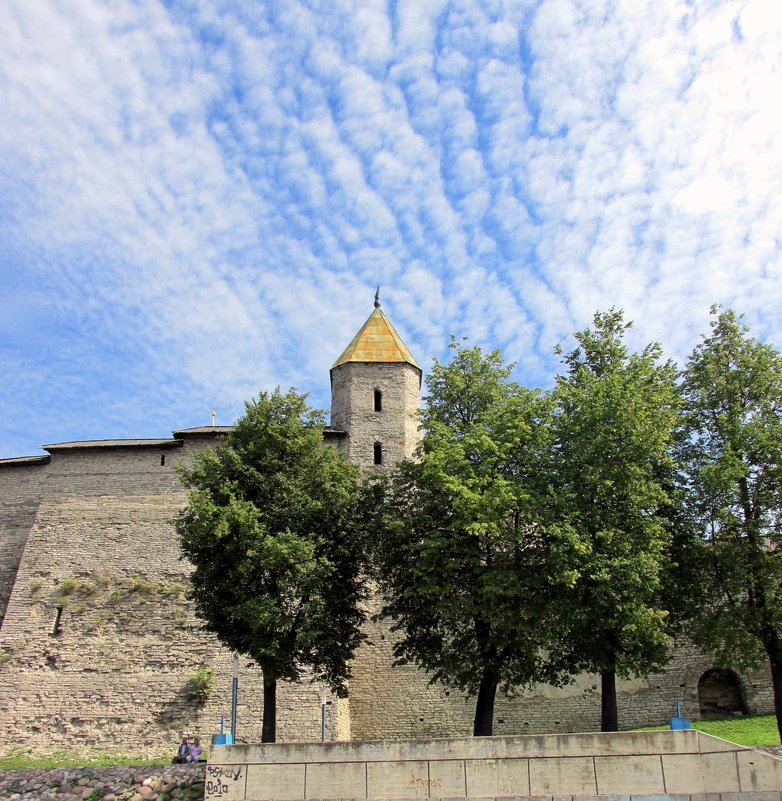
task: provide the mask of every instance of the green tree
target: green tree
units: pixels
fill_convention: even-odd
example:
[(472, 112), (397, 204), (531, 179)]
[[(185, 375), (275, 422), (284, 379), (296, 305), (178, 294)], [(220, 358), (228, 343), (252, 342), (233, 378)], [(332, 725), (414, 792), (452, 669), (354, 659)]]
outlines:
[(455, 352), (449, 364), (434, 363), (422, 414), (424, 434), (415, 461), (403, 461), (387, 480), (384, 514), (376, 549), (379, 587), (386, 601), (381, 614), (392, 618), (400, 639), (395, 647), (396, 663), (414, 663), (429, 673), (432, 680), (477, 696), (473, 734), (491, 735), (497, 687), (509, 692), (539, 680), (557, 681), (557, 670), (546, 662), (543, 650), (557, 622), (555, 600), (573, 578), (562, 560), (571, 552), (566, 533), (545, 525), (540, 512), (546, 505), (547, 484), (544, 473), (547, 449), (549, 400), (512, 382), (497, 350), (484, 355), (478, 347), (463, 347), (451, 342)]
[(700, 523), (704, 539), (702, 567), (705, 576), (703, 613), (693, 631), (698, 642), (716, 651), (723, 662), (751, 668), (767, 660), (771, 670), (777, 725), (782, 735), (782, 534), (780, 527), (782, 512), (782, 356), (770, 346), (756, 341), (733, 312), (712, 307), (711, 333), (696, 347), (686, 367), (683, 381), (685, 436), (682, 452), (689, 477), (691, 506)]
[(555, 390), (556, 498), (559, 518), (573, 528), (580, 541), (578, 579), (568, 601), (569, 634), (562, 656), (573, 667), (601, 674), (601, 730), (618, 730), (616, 676), (643, 675), (666, 663), (669, 639), (662, 583), (670, 554), (669, 507), (672, 500), (667, 487), (673, 466), (670, 453), (678, 411), (676, 371), (671, 362), (661, 362), (661, 349), (654, 343), (639, 353), (629, 353), (623, 338), (631, 323), (625, 323), (621, 310), (595, 314), (593, 327), (574, 334), (579, 347), (563, 356), (566, 374), (558, 377)]
[(274, 742), (276, 733), (276, 689), (278, 680), (298, 681), (304, 668), (312, 669), (314, 678), (327, 684), (339, 696), (345, 696), (351, 656), (362, 639), (361, 626), (365, 617), (360, 605), (365, 596), (362, 569), (361, 487), (356, 470), (322, 440), (323, 417), (307, 407), (304, 395), (276, 390), (245, 404), (245, 413), (230, 433), (224, 446), (202, 452), (181, 475), (190, 492), (186, 506), (175, 521), (182, 552), (193, 565), (190, 594), (197, 614), (225, 646), (254, 660), (262, 668), (264, 693), (262, 741)]

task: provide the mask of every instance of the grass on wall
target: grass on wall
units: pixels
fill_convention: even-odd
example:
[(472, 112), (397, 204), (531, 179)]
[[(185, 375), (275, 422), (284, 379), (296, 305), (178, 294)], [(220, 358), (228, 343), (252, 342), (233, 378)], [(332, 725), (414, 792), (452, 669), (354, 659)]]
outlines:
[[(65, 750), (56, 751), (46, 755), (38, 754), (29, 749), (19, 749), (0, 755), (0, 770), (40, 768), (100, 767), (151, 765), (159, 765), (171, 761), (159, 758), (153, 759), (130, 756), (122, 756), (112, 753), (97, 751), (87, 756), (82, 754)], [(174, 746), (172, 753), (176, 750)]]
[[(780, 746), (780, 739), (775, 717), (771, 715), (759, 716), (733, 717), (724, 719), (692, 721), (693, 728), (703, 732), (743, 746)], [(642, 730), (662, 730), (670, 727), (667, 726), (648, 727)]]

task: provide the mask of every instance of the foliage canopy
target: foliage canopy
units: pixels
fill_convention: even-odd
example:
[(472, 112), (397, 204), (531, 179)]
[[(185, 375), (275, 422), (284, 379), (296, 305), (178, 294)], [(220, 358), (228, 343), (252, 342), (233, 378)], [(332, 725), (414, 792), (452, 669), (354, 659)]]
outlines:
[(684, 436), (681, 453), (687, 472), (690, 505), (704, 535), (700, 563), (704, 600), (694, 633), (702, 645), (719, 653), (724, 662), (750, 668), (767, 659), (771, 669), (778, 729), (782, 733), (782, 499), (782, 356), (774, 349), (753, 339), (734, 312), (712, 307), (711, 333), (696, 347), (683, 374)]
[(274, 738), (276, 680), (297, 681), (305, 668), (338, 695), (346, 696), (350, 657), (362, 639), (361, 626), (364, 616), (360, 603), (366, 594), (362, 578), (363, 548), (358, 472), (322, 441), (323, 416), (309, 409), (303, 395), (276, 390), (246, 404), (245, 412), (220, 448), (201, 452), (182, 475), (189, 492), (187, 505), (175, 521), (183, 554), (194, 565), (190, 591), (197, 614), (229, 649), (252, 658), (262, 668), (264, 680), (264, 742)]
[(558, 377), (554, 395), (555, 489), (556, 517), (571, 527), (578, 541), (578, 575), (566, 614), (569, 624), (563, 655), (573, 670), (586, 670), (602, 674), (602, 730), (618, 729), (615, 677), (648, 673), (665, 663), (670, 640), (666, 628), (667, 614), (662, 585), (670, 549), (670, 533), (664, 511), (670, 500), (665, 480), (672, 472), (671, 448), (679, 407), (675, 369), (671, 362), (661, 362), (661, 348), (653, 343), (638, 353), (630, 353), (623, 339), (630, 324), (624, 322), (621, 310), (595, 314), (593, 327), (574, 334), (579, 347), (562, 356), (567, 373)]
[(379, 585), (386, 599), (383, 613), (394, 620), (393, 628), (402, 635), (394, 650), (399, 663), (413, 662), (428, 672), (432, 679), (477, 695), (474, 734), (491, 734), (494, 702), (498, 685), (508, 691), (542, 680), (557, 682), (559, 674), (545, 659), (543, 650), (556, 623), (555, 602), (558, 590), (574, 580), (565, 563), (570, 551), (566, 533), (545, 524), (546, 487), (544, 470), (548, 445), (550, 404), (546, 398), (511, 381), (498, 351), (485, 354), (478, 348), (454, 343), (451, 363), (436, 362), (427, 380), (428, 393), (422, 410), (423, 437), (415, 461), (402, 462), (391, 475), (386, 487), (386, 511), (377, 548)]

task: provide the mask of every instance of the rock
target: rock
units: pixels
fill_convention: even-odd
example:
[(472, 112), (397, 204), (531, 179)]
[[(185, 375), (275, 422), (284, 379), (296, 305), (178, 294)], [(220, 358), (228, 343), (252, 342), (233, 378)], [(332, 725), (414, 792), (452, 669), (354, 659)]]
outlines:
[(83, 801), (93, 793), (103, 801), (157, 801), (172, 799), (179, 801), (202, 801), (204, 793), (205, 764), (178, 766), (165, 765), (136, 767), (120, 766), (115, 767), (35, 769), (0, 771), (0, 800), (9, 801), (13, 797), (15, 801)]

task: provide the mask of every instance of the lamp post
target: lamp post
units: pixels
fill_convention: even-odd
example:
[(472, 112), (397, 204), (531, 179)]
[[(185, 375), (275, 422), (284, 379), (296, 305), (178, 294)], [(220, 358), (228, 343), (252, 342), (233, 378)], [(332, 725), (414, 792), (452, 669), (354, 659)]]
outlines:
[(233, 654), (232, 677), (232, 696), (231, 719), (231, 731), (233, 744), (236, 744), (237, 707), (238, 693), (238, 679), (239, 659), (238, 654)]

